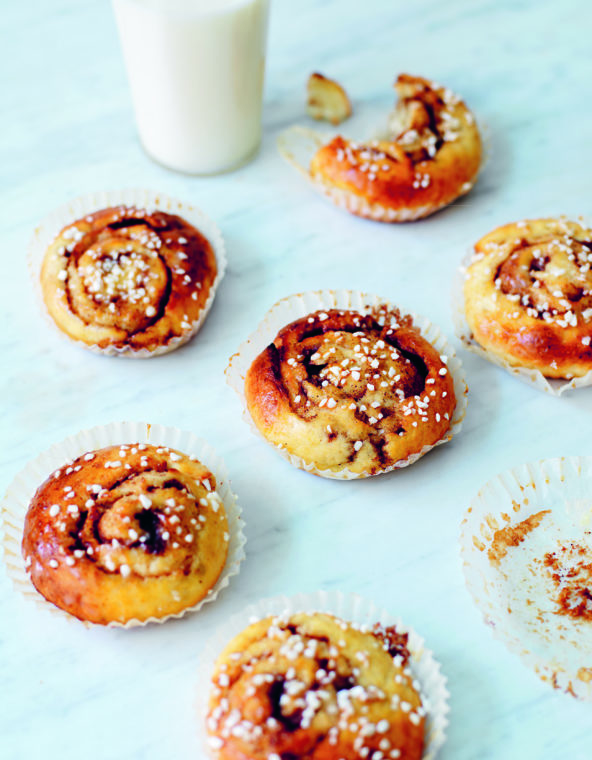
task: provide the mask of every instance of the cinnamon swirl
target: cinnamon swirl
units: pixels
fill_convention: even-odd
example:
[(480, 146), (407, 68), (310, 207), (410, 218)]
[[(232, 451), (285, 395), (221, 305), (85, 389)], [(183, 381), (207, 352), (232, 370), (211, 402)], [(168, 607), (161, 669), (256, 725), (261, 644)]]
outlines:
[(408, 664), (407, 635), (398, 633), (396, 628), (376, 626), (371, 631), (323, 613), (297, 614), (264, 619), (249, 626), (229, 643), (218, 659), (213, 676), (207, 724), (210, 746), (217, 760), (276, 760), (280, 758), (315, 760), (338, 758), (353, 760), (360, 758), (400, 758), (404, 760), (420, 760), (424, 746), (425, 712), (419, 691)]
[(201, 232), (181, 217), (161, 211), (121, 205), (95, 211), (64, 227), (48, 247), (41, 269), (41, 282), (43, 298), (50, 315), (58, 327), (71, 338), (102, 352), (121, 355), (148, 355), (172, 350), (188, 340), (198, 329), (209, 305), (218, 271), (216, 258), (211, 244)]
[(215, 584), (225, 564), (229, 537), (225, 507), (217, 493), (215, 477), (200, 462), (172, 449), (139, 443), (108, 447), (83, 454), (51, 475), (36, 491), (26, 515), (22, 551), (32, 583), (48, 601), (82, 620), (102, 624), (159, 618), (178, 613), (200, 601)]
[(424, 78), (401, 74), (394, 85), (400, 99), (391, 118), (388, 136), (368, 143), (354, 142), (339, 136), (320, 148), (314, 156), (310, 166), (310, 177), (328, 197), (354, 214), (385, 222), (403, 222), (428, 216), (468, 192), (474, 184), (481, 163), (482, 149), (480, 136), (473, 115), (459, 97), (448, 89)]
[(345, 470), (358, 477), (372, 475), (391, 469), (414, 455), (418, 456), (446, 436), (456, 404), (453, 379), (446, 365), (447, 357), (440, 355), (413, 324), (412, 319), (385, 305), (378, 305), (363, 312), (341, 309), (314, 312), (287, 325), (252, 363), (246, 374), (245, 393), (248, 410), (257, 428), (269, 442), (300, 458), (304, 465), (313, 465), (317, 472), (328, 477), (339, 477)]
[(466, 318), (475, 341), (497, 360), (510, 366), (538, 370), (547, 378), (566, 378), (581, 377), (592, 369), (592, 231), (579, 223), (560, 218), (551, 218), (516, 222), (497, 228), (476, 243), (472, 259), (467, 268), (464, 292)]

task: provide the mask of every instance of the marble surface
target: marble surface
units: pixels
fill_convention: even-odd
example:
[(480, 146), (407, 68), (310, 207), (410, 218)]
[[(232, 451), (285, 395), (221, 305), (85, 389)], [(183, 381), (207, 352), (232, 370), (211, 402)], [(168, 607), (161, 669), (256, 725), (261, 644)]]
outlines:
[[(591, 389), (557, 399), (539, 394), (478, 358), (460, 350), (471, 390), (463, 433), (411, 467), (379, 479), (346, 483), (319, 479), (292, 468), (251, 433), (223, 376), (227, 359), (276, 299), (303, 289), (354, 287), (381, 294), (426, 315), (452, 337), (449, 291), (454, 270), (470, 242), (501, 222), (532, 216), (588, 212), (592, 137), (591, 58), (586, 28), (592, 15), (586, 0), (497, 2), (367, 0), (362, 6), (355, 0), (273, 0), (266, 86), (264, 142), (256, 160), (236, 173), (206, 180), (174, 174), (150, 162), (138, 143), (110, 4), (100, 0), (5, 3), (0, 19), (2, 57), (1, 228), (4, 268), (0, 282), (2, 334), (0, 489), (4, 490), (18, 470), (41, 450), (82, 428), (114, 420), (143, 420), (188, 428), (208, 440), (225, 458), (247, 520), (248, 554), (241, 573), (215, 604), (184, 620), (130, 632), (91, 629), (55, 618), (23, 603), (3, 576), (0, 582), (0, 729), (2, 758), (201, 758), (194, 727), (193, 700), (196, 656), (214, 628), (230, 614), (260, 597), (323, 588), (359, 592), (399, 615), (425, 637), (450, 681), (452, 722), (441, 760), (586, 759), (592, 757), (592, 706), (553, 692), (492, 637), (464, 587), (458, 549), (459, 524), (469, 501), (485, 479), (519, 462), (552, 456), (590, 453)], [(195, 203), (218, 221), (228, 244), (229, 268), (209, 318), (197, 339), (171, 355), (145, 362), (97, 357), (66, 342), (41, 320), (29, 282), (24, 253), (34, 224), (55, 206), (85, 191), (128, 186), (150, 187)], [(316, 196), (277, 154), (276, 135), (292, 122), (308, 123), (303, 112), (303, 84), (314, 68), (337, 78), (350, 92), (357, 114), (345, 127), (353, 136), (382, 121), (392, 102), (391, 82), (400, 70), (431, 76), (461, 93), (487, 128), (490, 159), (473, 193), (427, 221), (401, 226), (383, 226), (353, 218)]]

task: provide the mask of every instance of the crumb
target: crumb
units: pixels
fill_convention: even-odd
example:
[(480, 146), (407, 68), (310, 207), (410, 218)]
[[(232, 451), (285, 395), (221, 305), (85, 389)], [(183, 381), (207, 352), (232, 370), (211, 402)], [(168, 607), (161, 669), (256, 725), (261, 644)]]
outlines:
[(310, 75), (307, 85), (307, 114), (315, 119), (328, 121), (334, 125), (338, 125), (352, 114), (351, 102), (345, 91), (339, 83), (316, 72)]

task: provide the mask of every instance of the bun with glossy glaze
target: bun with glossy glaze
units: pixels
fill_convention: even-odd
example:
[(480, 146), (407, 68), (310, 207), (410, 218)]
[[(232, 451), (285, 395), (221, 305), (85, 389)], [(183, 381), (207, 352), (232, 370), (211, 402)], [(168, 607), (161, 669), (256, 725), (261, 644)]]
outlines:
[(200, 462), (172, 449), (144, 444), (125, 444), (88, 452), (54, 472), (36, 491), (26, 515), (22, 547), (26, 568), (35, 587), (50, 602), (82, 620), (103, 624), (156, 619), (179, 613), (203, 599), (216, 582), (226, 563), (229, 535), (225, 507), (217, 493), (215, 477)]

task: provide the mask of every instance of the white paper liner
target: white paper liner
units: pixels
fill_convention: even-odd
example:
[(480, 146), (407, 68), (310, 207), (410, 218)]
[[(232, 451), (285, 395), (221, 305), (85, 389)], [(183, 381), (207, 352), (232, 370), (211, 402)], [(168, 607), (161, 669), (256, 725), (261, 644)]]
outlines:
[(36, 490), (55, 470), (84, 453), (109, 446), (127, 443), (144, 443), (169, 447), (191, 456), (195, 456), (214, 474), (217, 484), (216, 490), (223, 502), (226, 512), (230, 537), (226, 562), (221, 574), (216, 583), (204, 598), (196, 604), (181, 611), (161, 618), (151, 617), (144, 621), (133, 619), (125, 623), (113, 622), (106, 627), (130, 628), (151, 623), (163, 623), (172, 618), (179, 618), (190, 612), (195, 612), (208, 602), (214, 601), (222, 590), (228, 586), (231, 578), (239, 573), (241, 561), (245, 558), (245, 545), (244, 524), (235, 494), (231, 490), (229, 477), (225, 464), (208, 443), (190, 432), (171, 427), (138, 422), (121, 422), (97, 426), (80, 432), (54, 445), (31, 461), (15, 476), (0, 504), (0, 534), (7, 574), (18, 592), (42, 609), (88, 626), (94, 624), (82, 621), (50, 603), (36, 590), (26, 571), (21, 551), (21, 545), (26, 514), (31, 500)]
[(310, 162), (318, 149), (338, 135), (338, 131), (323, 132), (298, 125), (292, 125), (278, 135), (277, 146), (281, 156), (295, 169), (314, 185), (315, 189), (319, 189), (311, 177), (309, 170)]
[[(239, 348), (231, 358), (225, 372), (228, 383), (239, 396), (243, 405), (243, 418), (257, 435), (274, 448), (291, 464), (308, 472), (327, 478), (348, 480), (383, 474), (412, 464), (434, 447), (447, 442), (460, 432), (466, 412), (468, 391), (464, 370), (452, 347), (440, 330), (427, 319), (411, 312), (399, 305), (378, 296), (357, 291), (343, 290), (323, 290), (306, 292), (286, 297), (273, 305), (257, 328)], [(294, 321), (318, 310), (337, 309), (352, 310), (365, 313), (380, 305), (385, 305), (391, 308), (398, 308), (402, 314), (411, 316), (414, 325), (425, 339), (443, 355), (447, 356), (447, 366), (452, 375), (457, 403), (449, 428), (444, 436), (434, 444), (425, 446), (419, 451), (375, 473), (357, 473), (345, 468), (338, 472), (320, 469), (296, 455), (290, 453), (284, 448), (269, 442), (256, 427), (248, 411), (244, 391), (246, 373), (254, 360), (275, 338), (280, 329)]]
[[(452, 315), (455, 334), (467, 350), (502, 368), (523, 382), (539, 391), (555, 396), (561, 396), (565, 391), (592, 386), (592, 370), (584, 375), (568, 380), (549, 378), (545, 377), (540, 370), (513, 366), (501, 358), (486, 350), (478, 344), (467, 321), (465, 311), (464, 286), (466, 270), (472, 259), (474, 249), (472, 245), (463, 258), (461, 266), (457, 270), (453, 279), (452, 298)], [(574, 221), (592, 228), (590, 221), (578, 216)]]
[(423, 704), (427, 712), (425, 726), (425, 745), (421, 760), (434, 760), (445, 741), (446, 735), (449, 692), (438, 662), (431, 651), (425, 647), (424, 641), (415, 631), (385, 609), (356, 594), (333, 591), (318, 591), (311, 593), (267, 598), (250, 605), (226, 620), (208, 640), (200, 652), (197, 670), (197, 693), (196, 697), (198, 734), (206, 753), (213, 754), (208, 746), (205, 719), (208, 709), (209, 689), (216, 660), (227, 643), (251, 623), (272, 615), (293, 614), (300, 612), (322, 612), (332, 614), (346, 621), (369, 626), (379, 623), (385, 626), (395, 626), (399, 632), (408, 633), (409, 662), (413, 675), (419, 682)]
[[(569, 457), (528, 463), (499, 475), (487, 483), (472, 501), (461, 526), (460, 545), (466, 584), (473, 598), (496, 637), (502, 641), (545, 681), (555, 688), (585, 700), (592, 700), (592, 620), (577, 619), (557, 612), (558, 591), (549, 571), (541, 562), (546, 552), (557, 552), (561, 546), (575, 542), (588, 548), (585, 561), (592, 564), (592, 500), (590, 493), (592, 478), (592, 457)], [(542, 510), (552, 510), (518, 544), (507, 549), (507, 554), (496, 562), (489, 559), (488, 554), (496, 531), (507, 526), (514, 526)], [(592, 591), (592, 571), (587, 584)]]
[[(177, 200), (165, 194), (146, 189), (130, 188), (120, 190), (96, 192), (78, 197), (54, 210), (36, 227), (29, 245), (28, 260), (30, 274), (42, 314), (50, 326), (72, 342), (84, 348), (103, 355), (131, 358), (148, 358), (170, 352), (189, 341), (201, 327), (213, 303), (216, 291), (224, 275), (227, 264), (224, 240), (217, 225), (199, 209), (188, 203)], [(47, 248), (61, 230), (67, 225), (101, 209), (120, 205), (132, 206), (140, 209), (157, 210), (181, 216), (203, 234), (211, 244), (217, 263), (217, 274), (209, 292), (207, 300), (198, 317), (184, 333), (171, 339), (164, 345), (153, 349), (109, 346), (104, 348), (94, 345), (89, 345), (70, 336), (58, 327), (50, 315), (44, 303), (40, 280), (41, 267)]]

